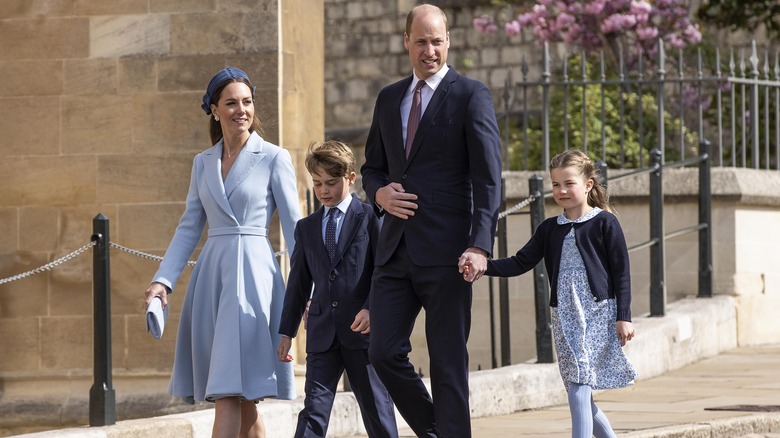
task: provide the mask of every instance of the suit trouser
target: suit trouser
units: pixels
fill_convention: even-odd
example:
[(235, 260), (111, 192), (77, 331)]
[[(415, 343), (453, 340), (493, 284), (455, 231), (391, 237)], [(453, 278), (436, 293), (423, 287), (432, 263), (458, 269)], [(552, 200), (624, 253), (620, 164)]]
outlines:
[[(426, 267), (414, 265), (410, 259), (403, 237), (398, 247), (387, 263), (374, 269), (371, 297), (371, 342), (369, 350), (370, 359), (401, 414), (415, 433), (421, 437), (471, 437), (470, 424), (467, 341), (470, 329), (472, 295), (471, 284), (463, 280), (456, 266), (457, 256), (453, 260), (453, 265), (444, 267)], [(433, 400), (409, 359), (408, 354), (411, 350), (410, 337), (421, 308), (426, 310), (425, 330), (430, 360), (430, 375)]]
[(368, 436), (374, 438), (396, 438), (398, 435), (392, 399), (376, 374), (368, 359), (368, 352), (364, 349), (348, 349), (342, 346), (337, 336), (329, 351), (307, 354), (304, 409), (299, 413), (295, 437), (325, 437), (339, 380), (345, 370), (361, 412), (362, 417)]

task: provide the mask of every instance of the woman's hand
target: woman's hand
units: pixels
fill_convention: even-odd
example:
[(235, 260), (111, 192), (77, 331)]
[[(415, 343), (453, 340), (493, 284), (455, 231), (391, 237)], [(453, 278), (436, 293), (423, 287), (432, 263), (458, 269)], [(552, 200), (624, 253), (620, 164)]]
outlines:
[(625, 321), (617, 321), (616, 325), (617, 337), (621, 344), (621, 347), (626, 345), (628, 341), (632, 340), (635, 335), (635, 331), (631, 322)]
[(157, 282), (153, 282), (145, 292), (145, 298), (143, 306), (145, 312), (151, 302), (154, 298), (159, 296), (162, 302), (162, 307), (164, 310), (167, 306), (167, 288), (162, 284)]

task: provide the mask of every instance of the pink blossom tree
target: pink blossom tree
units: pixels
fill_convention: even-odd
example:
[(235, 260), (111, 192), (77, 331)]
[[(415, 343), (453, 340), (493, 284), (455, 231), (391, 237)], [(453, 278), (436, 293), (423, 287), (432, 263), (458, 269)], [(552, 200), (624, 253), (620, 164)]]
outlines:
[(539, 0), (530, 10), (523, 11), (513, 19), (500, 24), (490, 15), (477, 16), (473, 21), (474, 29), (486, 34), (496, 33), (502, 25), (506, 36), (515, 36), (524, 29), (530, 29), (536, 37), (538, 43), (551, 42), (561, 42), (584, 49), (597, 49), (606, 48), (617, 57), (621, 46), (627, 50), (629, 64), (641, 53), (651, 63), (657, 52), (659, 39), (663, 39), (665, 46), (681, 49), (690, 44), (697, 44), (702, 37), (697, 25), (690, 21), (687, 0)]

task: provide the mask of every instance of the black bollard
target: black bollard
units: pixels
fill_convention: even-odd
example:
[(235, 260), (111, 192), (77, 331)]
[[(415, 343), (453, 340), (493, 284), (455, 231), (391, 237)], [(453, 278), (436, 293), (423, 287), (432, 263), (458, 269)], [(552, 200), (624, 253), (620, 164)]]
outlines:
[(111, 337), (110, 275), (110, 258), (109, 219), (100, 212), (93, 220), (93, 232), (92, 239), (96, 244), (93, 249), (93, 369), (94, 381), (90, 390), (89, 421), (89, 426), (103, 426), (116, 424), (116, 411), (115, 394), (112, 384)]
[(664, 316), (666, 300), (665, 267), (665, 238), (663, 218), (664, 199), (662, 179), (663, 159), (663, 152), (655, 147), (651, 152), (651, 166), (656, 168), (650, 175), (649, 187), (650, 191), (650, 240), (654, 243), (650, 248), (650, 316)]
[[(536, 325), (535, 334), (537, 358), (537, 363), (554, 363), (554, 358), (549, 299), (549, 287), (546, 269), (542, 260), (533, 270), (534, 282), (534, 302)], [(529, 180), (529, 194), (534, 196), (535, 200), (531, 204), (531, 233), (532, 235), (545, 219), (545, 202), (543, 177), (534, 174)]]
[(700, 141), (700, 154), (703, 158), (699, 165), (699, 222), (700, 226), (699, 235), (699, 287), (697, 297), (712, 297), (713, 281), (712, 246), (712, 221), (711, 214), (712, 206), (711, 183), (711, 143), (707, 140)]
[[(506, 366), (511, 365), (510, 315), (508, 279), (504, 277), (499, 277), (499, 284), (500, 341), (501, 366)], [(503, 258), (507, 256), (507, 223), (508, 219), (498, 221), (497, 233), (498, 237), (498, 258)], [(500, 211), (506, 211), (506, 180), (502, 176), (501, 198)]]

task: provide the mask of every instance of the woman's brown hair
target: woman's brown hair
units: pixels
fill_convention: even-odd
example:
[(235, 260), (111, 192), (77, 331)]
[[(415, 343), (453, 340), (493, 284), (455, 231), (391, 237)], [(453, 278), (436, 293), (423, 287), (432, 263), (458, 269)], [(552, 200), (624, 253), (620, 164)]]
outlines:
[[(218, 86), (213, 94), (212, 100), (210, 104), (218, 104), (222, 92), (227, 85), (231, 83), (243, 83), (248, 86), (251, 91), (252, 89), (252, 98), (254, 104), (254, 86), (246, 79), (238, 77), (240, 78), (230, 78)], [(211, 117), (209, 119), (209, 133), (212, 144), (216, 144), (223, 136), (220, 122)], [(252, 124), (249, 129), (250, 132), (256, 132), (262, 136), (263, 134), (262, 128), (255, 107)]]

